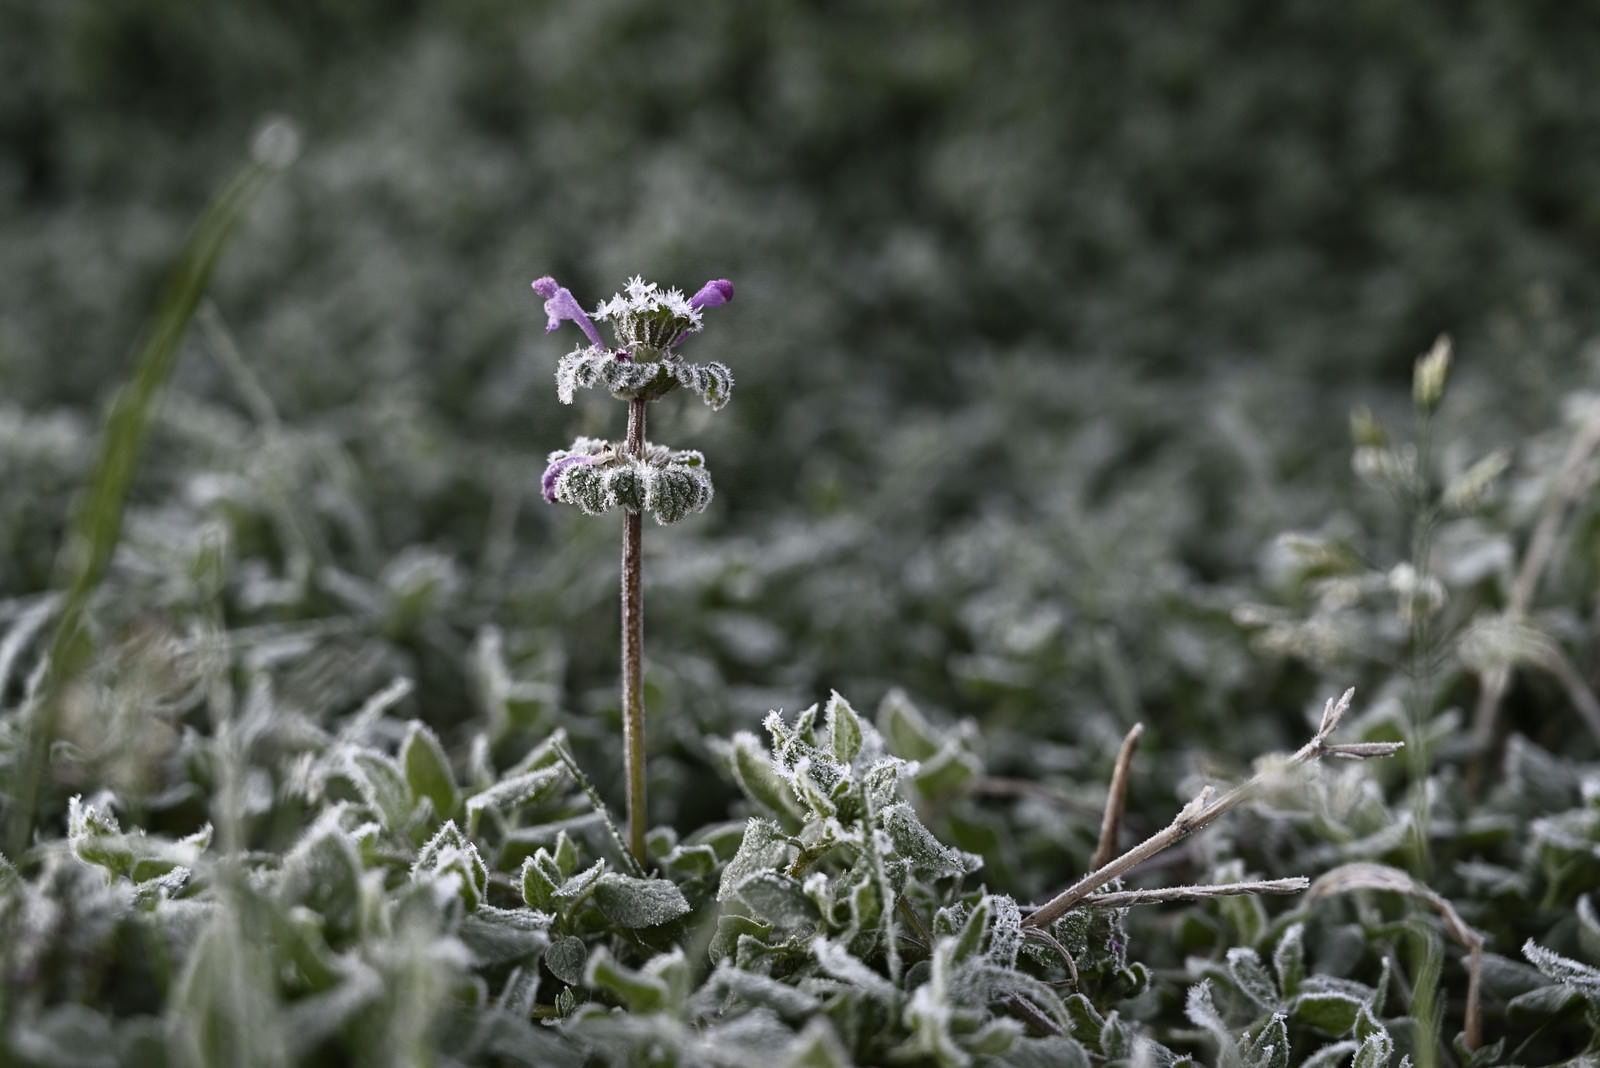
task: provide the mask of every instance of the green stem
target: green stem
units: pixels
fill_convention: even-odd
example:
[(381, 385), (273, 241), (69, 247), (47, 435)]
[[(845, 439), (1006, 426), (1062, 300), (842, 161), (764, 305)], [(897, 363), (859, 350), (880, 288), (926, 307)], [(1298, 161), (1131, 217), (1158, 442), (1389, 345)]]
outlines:
[[(648, 825), (646, 794), (644, 715), (642, 687), (642, 652), (643, 596), (641, 566), (642, 513), (628, 510), (625, 514), (622, 572), (622, 704), (627, 782), (626, 801), (630, 848), (641, 865), (646, 864), (645, 838)], [(632, 457), (643, 460), (647, 401), (638, 398), (630, 400), (625, 452)]]

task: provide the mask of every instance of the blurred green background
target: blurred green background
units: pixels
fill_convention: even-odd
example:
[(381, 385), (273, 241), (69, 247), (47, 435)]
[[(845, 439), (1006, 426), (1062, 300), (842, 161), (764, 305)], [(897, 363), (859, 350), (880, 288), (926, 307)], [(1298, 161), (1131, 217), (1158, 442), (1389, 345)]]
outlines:
[[(517, 683), (503, 713), (528, 733), (566, 722), (593, 763), (615, 762), (615, 525), (544, 505), (535, 487), (545, 454), (580, 433), (621, 434), (623, 406), (596, 394), (562, 408), (551, 373), (576, 334), (547, 338), (530, 279), (551, 272), (591, 307), (636, 273), (690, 290), (714, 276), (739, 287), (694, 345), (738, 375), (733, 403), (716, 417), (681, 397), (660, 406), (652, 437), (707, 453), (720, 491), (708, 515), (646, 535), (652, 736), (663, 818), (686, 821), (720, 812), (721, 799), (679, 791), (709, 758), (703, 738), (840, 689), (866, 705), (897, 684), (938, 713), (975, 716), (999, 741), (1022, 729), (1014, 763), (1032, 774), (1071, 774), (1080, 757), (1036, 742), (1108, 744), (1136, 716), (1165, 744), (1249, 753), (1298, 735), (1298, 724), (1239, 710), (1296, 709), (1333, 691), (1301, 669), (1252, 651), (1231, 612), (1259, 591), (1263, 556), (1277, 531), (1379, 514), (1349, 473), (1347, 412), (1357, 401), (1403, 421), (1412, 361), (1443, 330), (1456, 337), (1459, 370), (1445, 420), (1463, 443), (1500, 445), (1555, 421), (1561, 394), (1594, 379), (1600, 237), (1600, 19), (1576, 3), (807, 3), (454, 3), (0, 0), (0, 465), (0, 596), (16, 599), (50, 587), (70, 497), (84, 481), (99, 419), (186, 231), (267, 115), (288, 115), (302, 132), (301, 158), (256, 204), (230, 247), (166, 401), (97, 622), (107, 634), (176, 633), (213, 610), (266, 670), (296, 648), (279, 696), (331, 720), (400, 672), (420, 679), (414, 711), (457, 740), (481, 725), (486, 667), (501, 655)], [(197, 563), (220, 543), (228, 563), (219, 581)]]

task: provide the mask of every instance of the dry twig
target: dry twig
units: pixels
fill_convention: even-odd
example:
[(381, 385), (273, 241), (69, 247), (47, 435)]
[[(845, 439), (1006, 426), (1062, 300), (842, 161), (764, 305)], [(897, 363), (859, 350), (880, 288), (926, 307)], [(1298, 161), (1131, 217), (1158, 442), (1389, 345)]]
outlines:
[[(1082, 902), (1097, 890), (1197, 831), (1205, 828), (1252, 796), (1276, 772), (1263, 772), (1215, 799), (1209, 786), (1181, 810), (1167, 827), (1115, 858), (1096, 868), (1024, 918), (1024, 925), (1034, 927), (1047, 926)], [(1319, 728), (1311, 740), (1287, 759), (1282, 769), (1287, 770), (1327, 757), (1358, 760), (1390, 755), (1403, 746), (1401, 742), (1338, 744), (1328, 740), (1347, 711), (1354, 693), (1354, 689), (1346, 691), (1338, 701), (1330, 699), (1326, 704)]]
[(1109, 787), (1097, 848), (1091, 860), (1090, 868), (1099, 868), (1111, 859), (1115, 850), (1125, 805), (1131, 761), (1143, 732), (1142, 723), (1136, 723), (1128, 732), (1120, 746)]
[(1095, 908), (1116, 908), (1140, 905), (1200, 900), (1227, 896), (1281, 894), (1292, 894), (1304, 891), (1311, 885), (1310, 880), (1301, 876), (1280, 879), (1247, 881), (1223, 884), (1207, 884), (1108, 892), (1088, 895), (1079, 903), (1080, 907)]

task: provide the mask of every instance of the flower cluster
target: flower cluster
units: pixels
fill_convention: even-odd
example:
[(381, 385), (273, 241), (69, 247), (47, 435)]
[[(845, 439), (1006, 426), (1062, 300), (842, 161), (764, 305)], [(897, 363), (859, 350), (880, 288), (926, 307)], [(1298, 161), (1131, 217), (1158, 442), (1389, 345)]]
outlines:
[(604, 439), (579, 437), (569, 449), (552, 451), (540, 485), (547, 501), (573, 504), (590, 516), (621, 507), (629, 511), (650, 513), (663, 525), (678, 521), (691, 512), (703, 512), (713, 498), (713, 484), (701, 453), (691, 450), (676, 450), (646, 442), (642, 459), (629, 456)]
[[(635, 276), (622, 292), (598, 306), (591, 319), (566, 288), (547, 276), (534, 281), (533, 288), (544, 299), (548, 333), (567, 320), (576, 324), (590, 342), (563, 357), (557, 370), (558, 395), (563, 403), (572, 403), (577, 389), (603, 386), (617, 398), (653, 400), (682, 385), (714, 409), (720, 409), (731, 396), (733, 373), (722, 363), (697, 364), (684, 360), (677, 350), (689, 337), (703, 328), (702, 310), (727, 303), (734, 296), (732, 283), (724, 279), (711, 280), (689, 298), (676, 288), (666, 289)], [(593, 321), (607, 322), (615, 335), (616, 345), (607, 347)]]

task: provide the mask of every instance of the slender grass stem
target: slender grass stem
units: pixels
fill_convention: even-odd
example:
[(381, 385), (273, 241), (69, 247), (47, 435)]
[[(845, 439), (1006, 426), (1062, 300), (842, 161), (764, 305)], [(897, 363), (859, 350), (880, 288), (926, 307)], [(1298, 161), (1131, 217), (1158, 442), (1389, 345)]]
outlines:
[[(622, 635), (621, 643), (622, 675), (622, 705), (627, 783), (626, 802), (630, 848), (641, 865), (646, 864), (645, 838), (648, 825), (646, 790), (644, 715), (642, 680), (643, 595), (641, 561), (642, 515), (638, 512), (625, 512), (621, 573)], [(647, 401), (635, 398), (629, 402), (626, 448), (628, 455), (643, 459)]]

